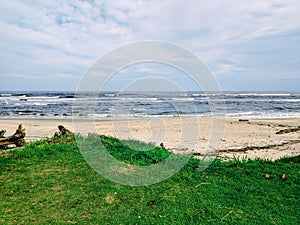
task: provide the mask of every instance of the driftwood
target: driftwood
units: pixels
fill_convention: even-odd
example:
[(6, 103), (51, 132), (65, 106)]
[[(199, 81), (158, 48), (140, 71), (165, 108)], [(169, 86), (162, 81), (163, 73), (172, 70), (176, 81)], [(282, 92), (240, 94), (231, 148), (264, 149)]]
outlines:
[(58, 126), (59, 131), (54, 133), (54, 137), (63, 135), (68, 134), (72, 134), (74, 133), (70, 131), (63, 126), (61, 125)]
[(6, 133), (6, 130), (0, 130), (0, 138), (4, 138), (4, 134)]
[(15, 145), (16, 147), (20, 147), (25, 145), (25, 139), (24, 141), (25, 134), (25, 130), (22, 126), (22, 124), (21, 123), (18, 127), (18, 128), (15, 133), (11, 136), (7, 137), (4, 137), (5, 132), (6, 132), (5, 130), (1, 130), (0, 133), (0, 149), (5, 149), (9, 147), (9, 145)]
[(275, 133), (278, 134), (292, 133), (295, 132), (300, 131), (300, 127), (296, 128), (290, 128), (281, 130)]
[[(48, 143), (50, 144), (61, 143), (62, 140), (65, 141), (73, 141), (74, 139), (74, 135), (68, 135), (69, 134), (74, 134), (74, 133), (64, 127), (65, 126), (59, 125), (58, 128), (59, 131), (54, 133), (53, 138), (48, 139)], [(66, 135), (67, 135), (65, 140), (65, 138), (61, 139), (65, 134)], [(57, 137), (58, 137), (60, 138), (56, 138)]]

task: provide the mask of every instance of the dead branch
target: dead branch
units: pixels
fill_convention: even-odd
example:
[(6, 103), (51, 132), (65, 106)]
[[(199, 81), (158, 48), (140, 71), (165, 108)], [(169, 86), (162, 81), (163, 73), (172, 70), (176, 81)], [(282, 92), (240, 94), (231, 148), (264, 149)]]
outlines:
[(58, 127), (59, 131), (57, 132), (55, 132), (54, 137), (68, 134), (73, 134), (73, 132), (72, 132), (64, 127), (65, 126), (59, 125)]
[(15, 147), (20, 147), (25, 145), (25, 139), (24, 141), (25, 134), (25, 130), (22, 126), (22, 124), (21, 123), (18, 127), (18, 128), (15, 133), (11, 136), (7, 137), (4, 137), (6, 130), (1, 130), (0, 133), (0, 149), (5, 149), (9, 147), (9, 145), (15, 145)]

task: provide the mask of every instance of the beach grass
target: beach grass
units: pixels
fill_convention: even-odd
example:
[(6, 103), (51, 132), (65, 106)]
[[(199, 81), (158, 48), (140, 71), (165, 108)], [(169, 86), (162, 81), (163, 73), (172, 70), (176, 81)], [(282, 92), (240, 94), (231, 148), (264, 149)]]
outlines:
[[(235, 160), (223, 161), (216, 158), (204, 172), (199, 170), (199, 160), (193, 158), (177, 173), (169, 179), (153, 185), (139, 187), (122, 185), (111, 181), (101, 176), (89, 167), (79, 150), (73, 135), (69, 135), (31, 143), (22, 148), (0, 155), (0, 224), (170, 224), (300, 224), (300, 157), (286, 158), (272, 162), (261, 160)], [(116, 158), (126, 163), (143, 166), (157, 163), (168, 157), (171, 153), (162, 148), (136, 141), (121, 141), (115, 138), (103, 136), (91, 136), (86, 139), (90, 142), (96, 139), (100, 139), (108, 151)], [(144, 151), (138, 151), (130, 150), (133, 146)], [(287, 180), (281, 179), (282, 174), (286, 174)], [(270, 179), (265, 178), (265, 174), (270, 174)]]

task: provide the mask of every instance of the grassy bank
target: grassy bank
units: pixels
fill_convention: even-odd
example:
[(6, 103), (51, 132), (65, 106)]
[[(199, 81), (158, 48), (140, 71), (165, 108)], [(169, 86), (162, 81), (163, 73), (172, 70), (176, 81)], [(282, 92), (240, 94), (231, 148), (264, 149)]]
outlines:
[[(169, 179), (153, 185), (141, 187), (124, 186), (107, 180), (90, 168), (80, 153), (73, 137), (69, 136), (50, 140), (43, 140), (29, 144), (22, 148), (1, 156), (0, 161), (0, 224), (107, 224), (300, 224), (300, 210), (300, 157), (284, 159), (273, 162), (259, 160), (251, 161), (240, 161), (234, 160), (225, 162), (215, 159), (209, 167), (201, 173), (198, 168), (199, 160), (193, 159), (179, 172)], [(161, 148), (135, 141), (121, 142), (117, 139), (101, 136), (102, 142), (113, 156), (127, 163), (139, 165), (147, 165), (156, 163), (168, 157), (170, 153)], [(131, 151), (130, 146), (148, 151)], [(284, 172), (287, 176), (286, 181), (280, 178)], [(270, 174), (270, 179), (265, 178), (266, 173)], [(94, 137), (90, 137), (92, 142)]]

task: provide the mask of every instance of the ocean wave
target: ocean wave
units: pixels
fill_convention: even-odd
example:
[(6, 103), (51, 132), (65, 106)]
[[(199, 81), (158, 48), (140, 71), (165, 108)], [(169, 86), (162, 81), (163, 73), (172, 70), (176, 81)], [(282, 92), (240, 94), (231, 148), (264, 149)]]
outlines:
[(288, 112), (284, 113), (268, 112), (261, 112), (254, 111), (250, 111), (246, 112), (227, 113), (226, 116), (226, 117), (231, 118), (255, 118), (253, 119), (258, 118), (300, 118), (300, 112)]
[(267, 96), (271, 96), (269, 97), (276, 96), (291, 96), (291, 93), (225, 93), (224, 96), (262, 96), (260, 97)]
[(56, 100), (62, 98), (61, 96), (29, 96), (31, 97), (27, 97), (27, 99), (42, 99), (40, 100), (54, 99)]
[[(60, 118), (64, 118), (73, 116), (86, 117), (92, 116), (96, 118), (104, 119), (109, 118), (172, 118), (177, 116), (184, 117), (209, 117), (214, 116), (214, 112), (210, 112), (210, 103), (216, 108), (219, 103), (225, 103), (227, 113), (226, 117), (249, 117), (253, 118), (282, 117), (286, 118), (293, 117), (300, 117), (300, 93), (224, 93), (195, 93), (191, 92), (187, 93), (122, 93), (100, 93), (98, 97), (89, 93), (85, 94), (77, 95), (73, 93), (49, 93), (45, 92), (33, 93), (10, 93), (2, 92), (0, 95), (0, 117), (37, 118)], [(175, 105), (178, 112), (174, 108)]]
[(0, 92), (0, 97), (9, 97), (13, 95), (11, 94), (1, 94)]

